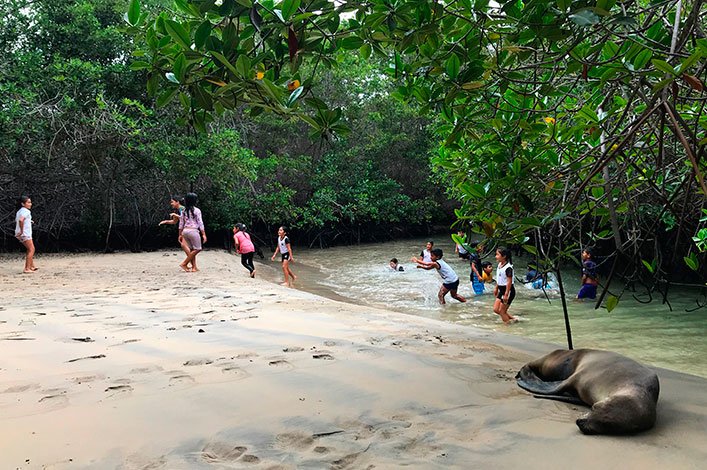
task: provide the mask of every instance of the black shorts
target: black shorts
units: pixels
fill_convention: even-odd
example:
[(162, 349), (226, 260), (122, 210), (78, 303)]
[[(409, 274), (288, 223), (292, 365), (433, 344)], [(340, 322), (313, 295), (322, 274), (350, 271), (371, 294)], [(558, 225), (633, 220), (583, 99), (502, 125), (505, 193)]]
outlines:
[[(514, 285), (511, 285), (511, 289), (509, 295), (507, 303), (510, 306), (514, 298), (516, 293), (515, 290)], [(503, 301), (503, 294), (504, 296), (506, 290), (506, 286), (498, 286), (498, 291), (497, 298)]]
[(283, 262), (290, 259), (290, 253), (288, 252), (284, 253), (281, 253), (281, 262)]
[(443, 285), (447, 290), (452, 291), (456, 291), (458, 288), (459, 284), (459, 280), (454, 281), (456, 282), (448, 283), (443, 283)]

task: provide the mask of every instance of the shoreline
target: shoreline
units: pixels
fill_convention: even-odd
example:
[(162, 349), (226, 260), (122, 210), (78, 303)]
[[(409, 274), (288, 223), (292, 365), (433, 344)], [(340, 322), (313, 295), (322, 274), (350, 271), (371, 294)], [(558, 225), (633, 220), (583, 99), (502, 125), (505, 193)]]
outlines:
[(573, 422), (586, 410), (572, 405), (535, 399), (515, 385), (514, 375), (523, 364), (555, 347), (525, 338), (332, 300), (248, 277), (238, 258), (215, 249), (199, 254), (201, 273), (179, 273), (180, 251), (163, 252), (40, 256), (37, 274), (17, 275), (14, 261), (3, 263), (0, 274), (7, 300), (0, 308), (0, 434), (4, 444), (0, 462), (11, 468), (387, 468), (405, 465), (415, 468), (528, 467), (623, 468), (700, 468), (707, 454), (701, 447), (707, 435), (707, 379), (657, 368), (662, 385), (656, 428), (634, 437), (582, 436)]

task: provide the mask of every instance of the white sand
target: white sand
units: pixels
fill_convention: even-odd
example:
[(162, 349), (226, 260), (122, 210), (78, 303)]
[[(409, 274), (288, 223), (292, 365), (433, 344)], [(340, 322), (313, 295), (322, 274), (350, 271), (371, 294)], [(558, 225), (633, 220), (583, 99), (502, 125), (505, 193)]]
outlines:
[(515, 385), (514, 374), (525, 362), (550, 350), (552, 346), (500, 334), (325, 299), (249, 277), (236, 258), (215, 250), (200, 254), (200, 273), (182, 273), (177, 266), (182, 256), (177, 251), (136, 254), (40, 256), (35, 274), (22, 275), (19, 256), (3, 256), (0, 268), (0, 468), (108, 468), (147, 469), (254, 468), (266, 469), (331, 468), (605, 468), (703, 468), (707, 459), (707, 380), (658, 369), (662, 386), (657, 427), (648, 432), (630, 437), (583, 436), (573, 421), (587, 410), (572, 405), (533, 398)]

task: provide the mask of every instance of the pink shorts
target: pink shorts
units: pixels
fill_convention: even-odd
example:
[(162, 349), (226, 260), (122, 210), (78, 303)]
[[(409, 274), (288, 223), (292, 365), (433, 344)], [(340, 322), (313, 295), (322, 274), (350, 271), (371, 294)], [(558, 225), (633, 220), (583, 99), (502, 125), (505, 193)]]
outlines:
[(195, 229), (183, 229), (182, 236), (186, 242), (190, 250), (201, 250), (202, 246), (201, 237), (199, 231)]
[(32, 237), (30, 236), (25, 236), (21, 235), (17, 237), (16, 238), (22, 243), (23, 243), (27, 241), (32, 240)]

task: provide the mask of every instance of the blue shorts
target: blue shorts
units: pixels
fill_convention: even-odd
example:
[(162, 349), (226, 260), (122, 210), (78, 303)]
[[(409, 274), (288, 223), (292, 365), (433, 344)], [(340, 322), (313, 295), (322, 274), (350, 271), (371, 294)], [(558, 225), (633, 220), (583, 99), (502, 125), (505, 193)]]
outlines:
[(484, 285), (484, 283), (479, 280), (474, 272), (472, 270), (471, 275), (471, 280), (472, 288), (475, 294), (475, 295), (479, 295), (483, 294), (485, 290)]
[(458, 279), (454, 282), (450, 283), (443, 283), (443, 285), (447, 290), (452, 291), (456, 291), (458, 288), (459, 284), (459, 280)]
[(577, 296), (578, 299), (588, 298), (591, 299), (596, 299), (597, 285), (589, 284), (583, 284), (580, 289)]

